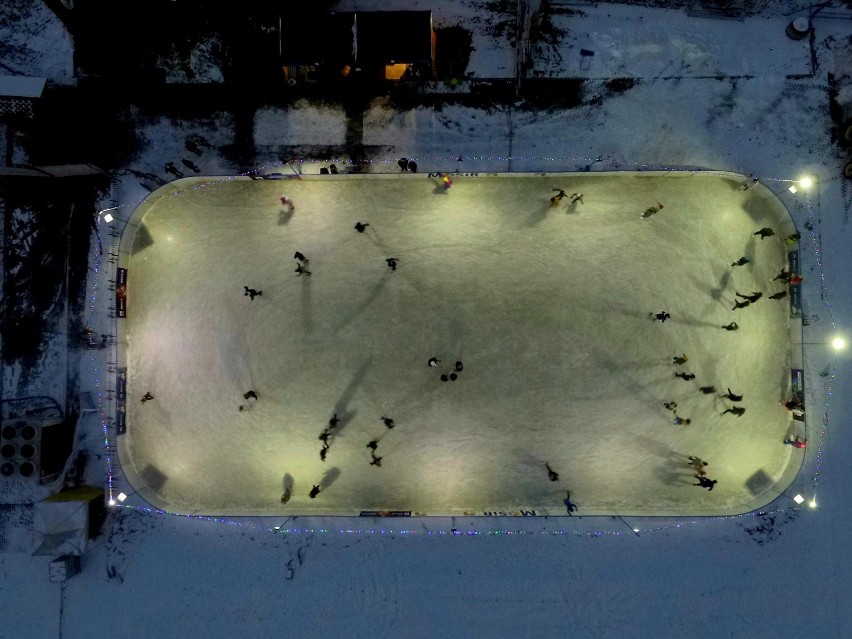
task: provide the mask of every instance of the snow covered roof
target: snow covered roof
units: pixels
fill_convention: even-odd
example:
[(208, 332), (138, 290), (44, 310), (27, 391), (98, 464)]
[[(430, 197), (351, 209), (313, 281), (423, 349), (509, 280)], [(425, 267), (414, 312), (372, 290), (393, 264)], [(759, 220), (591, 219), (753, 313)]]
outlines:
[(11, 97), (36, 99), (40, 97), (44, 89), (46, 82), (45, 78), (22, 76), (0, 76), (0, 97)]
[(282, 34), (281, 57), (282, 63), (293, 65), (346, 64), (355, 58), (355, 13), (348, 12), (327, 14), (316, 16), (306, 16), (300, 20), (282, 22)]
[(420, 62), (432, 61), (432, 19), (430, 11), (386, 11), (384, 12), (358, 12), (356, 18), (357, 54), (356, 58), (358, 62), (384, 64)]
[(292, 65), (345, 64), (357, 62), (367, 64), (382, 64), (432, 61), (432, 11), (378, 11), (373, 12), (343, 12), (307, 17), (282, 24), (282, 36), (281, 57), (283, 63)]
[(35, 541), (38, 545), (32, 554), (53, 556), (68, 555), (82, 555), (85, 550), (90, 530), (90, 505), (93, 500), (103, 500), (104, 490), (89, 486), (82, 486), (62, 491), (34, 505), (34, 529)]

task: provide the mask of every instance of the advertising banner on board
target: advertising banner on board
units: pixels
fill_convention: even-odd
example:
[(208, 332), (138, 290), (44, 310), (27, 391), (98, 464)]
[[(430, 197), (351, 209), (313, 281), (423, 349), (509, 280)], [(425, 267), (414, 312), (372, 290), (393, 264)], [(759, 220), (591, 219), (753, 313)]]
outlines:
[(126, 318), (126, 304), (127, 282), (127, 269), (119, 267), (117, 270), (116, 281), (116, 316), (119, 318)]

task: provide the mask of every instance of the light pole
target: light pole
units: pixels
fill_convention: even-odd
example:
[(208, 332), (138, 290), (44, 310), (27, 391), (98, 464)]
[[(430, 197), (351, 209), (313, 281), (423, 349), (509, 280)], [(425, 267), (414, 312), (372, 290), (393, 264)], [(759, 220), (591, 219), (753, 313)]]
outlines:
[[(847, 344), (844, 337), (836, 335), (829, 340), (821, 342), (812, 342), (802, 341), (801, 346), (829, 346), (834, 353), (836, 355), (845, 350)], [(824, 377), (828, 376), (829, 365), (827, 365), (824, 370), (820, 372), (820, 376)]]
[(115, 497), (111, 497), (108, 501), (109, 506), (114, 506), (118, 504), (123, 504), (130, 496), (134, 495), (138, 491), (131, 491), (130, 493), (126, 493), (121, 490)]

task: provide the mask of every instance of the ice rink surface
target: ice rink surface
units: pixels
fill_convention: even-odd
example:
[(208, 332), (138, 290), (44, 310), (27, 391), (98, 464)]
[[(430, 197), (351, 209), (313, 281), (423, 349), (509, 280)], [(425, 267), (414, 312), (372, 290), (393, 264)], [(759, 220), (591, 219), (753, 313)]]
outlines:
[[(786, 263), (786, 248), (779, 235), (762, 240), (752, 233), (781, 223), (754, 191), (740, 191), (741, 178), (705, 174), (598, 174), (455, 176), (451, 190), (424, 174), (319, 177), (285, 181), (234, 180), (193, 190), (202, 178), (171, 184), (185, 192), (144, 204), (129, 263), (126, 331), (129, 401), (127, 434), (120, 438), (121, 462), (142, 497), (172, 511), (211, 514), (346, 514), (367, 510), (404, 510), (428, 514), (534, 511), (538, 514), (562, 514), (566, 489), (585, 514), (683, 515), (741, 513), (770, 502), (786, 486), (777, 484), (795, 452), (781, 441), (793, 432), (789, 414), (779, 403), (790, 389), (789, 300), (766, 299), (786, 287), (771, 280)], [(715, 490), (695, 488), (688, 455), (706, 459)], [(321, 461), (319, 436), (335, 412), (341, 418), (325, 462)], [(719, 415), (733, 403), (717, 398), (728, 387), (743, 395), (744, 416)], [(747, 308), (731, 312), (736, 292), (763, 291), (764, 298)], [(554, 188), (585, 194), (581, 203), (550, 206)], [(309, 257), (311, 276), (296, 276), (295, 250)], [(440, 381), (457, 359), (465, 364), (457, 382)], [(252, 411), (238, 411), (249, 388), (260, 394)], [(665, 401), (675, 401), (688, 426), (675, 425)], [(381, 467), (371, 466), (367, 442), (377, 438)], [(647, 316), (663, 309), (673, 316), (663, 325)], [(665, 208), (646, 220), (640, 214), (659, 201)], [(244, 295), (244, 285), (264, 291), (254, 302)], [(746, 267), (728, 266), (743, 254), (753, 259)], [(678, 369), (697, 375), (691, 382), (673, 377)], [(672, 357), (686, 352), (687, 365), (674, 367)], [(288, 212), (278, 200), (285, 193), (296, 208)], [(293, 484), (292, 498), (281, 504), (285, 484)], [(136, 399), (148, 390), (157, 398), (144, 404)], [(559, 474), (559, 481), (549, 481), (545, 462)], [(733, 333), (719, 328), (733, 320), (741, 327)], [(315, 483), (323, 488), (316, 500), (307, 495)], [(717, 394), (701, 394), (699, 386), (715, 385)], [(362, 235), (353, 228), (358, 221), (370, 224)], [(442, 360), (436, 369), (426, 365), (432, 355)], [(395, 428), (386, 429), (382, 416), (394, 418)], [(384, 260), (399, 258), (396, 272)]]

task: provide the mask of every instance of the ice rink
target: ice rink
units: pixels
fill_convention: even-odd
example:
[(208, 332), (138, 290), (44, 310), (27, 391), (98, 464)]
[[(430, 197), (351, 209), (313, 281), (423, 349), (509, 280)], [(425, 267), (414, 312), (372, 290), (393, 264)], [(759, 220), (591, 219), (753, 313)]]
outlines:
[[(782, 234), (762, 240), (752, 234), (762, 227), (788, 225), (756, 190), (740, 191), (741, 176), (709, 174), (585, 173), (455, 177), (450, 190), (425, 174), (314, 177), (287, 181), (235, 180), (195, 189), (204, 179), (185, 179), (156, 193), (183, 191), (139, 206), (128, 267), (127, 319), (119, 321), (128, 376), (127, 433), (119, 438), (120, 460), (134, 488), (153, 505), (177, 512), (238, 515), (351, 514), (364, 510), (403, 510), (426, 514), (478, 514), (527, 511), (561, 516), (566, 489), (583, 514), (687, 515), (740, 513), (765, 505), (787, 486), (780, 479), (801, 453), (781, 443), (795, 429), (780, 402), (790, 394), (790, 299), (766, 299), (786, 286), (771, 280), (787, 262)], [(689, 454), (706, 459), (715, 490), (695, 488)], [(324, 463), (318, 438), (335, 412), (340, 419)], [(744, 396), (745, 415), (719, 414), (734, 403), (718, 398), (728, 388)], [(585, 194), (581, 203), (550, 206), (554, 187)], [(735, 292), (765, 294), (756, 304), (733, 312)], [(296, 276), (295, 250), (308, 257), (311, 276)], [(665, 401), (675, 401), (688, 426), (675, 425)], [(440, 381), (458, 359), (465, 365), (457, 381)], [(382, 467), (371, 466), (367, 442), (376, 439)], [(260, 396), (250, 411), (238, 411), (249, 388)], [(664, 309), (672, 315), (664, 325), (647, 317)], [(665, 208), (646, 220), (640, 214), (659, 201)], [(746, 267), (728, 266), (743, 254), (753, 259)], [(252, 301), (244, 295), (244, 285), (264, 292)], [(288, 212), (278, 200), (285, 193), (296, 208)], [(672, 357), (686, 352), (689, 361), (674, 367)], [(680, 370), (697, 375), (689, 382), (673, 376)], [(280, 503), (286, 485), (293, 485), (289, 503)], [(323, 488), (315, 500), (307, 495), (314, 484)], [(703, 395), (698, 388), (709, 384), (719, 392)], [(436, 369), (426, 365), (432, 355), (442, 360)], [(358, 221), (370, 224), (362, 234), (353, 229)], [(384, 427), (383, 415), (396, 421), (393, 430)], [(550, 482), (545, 462), (560, 475)], [(384, 260), (399, 258), (396, 272)], [(735, 320), (739, 331), (720, 329)], [(138, 401), (147, 390), (155, 400)]]

